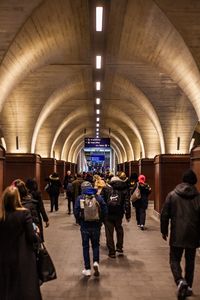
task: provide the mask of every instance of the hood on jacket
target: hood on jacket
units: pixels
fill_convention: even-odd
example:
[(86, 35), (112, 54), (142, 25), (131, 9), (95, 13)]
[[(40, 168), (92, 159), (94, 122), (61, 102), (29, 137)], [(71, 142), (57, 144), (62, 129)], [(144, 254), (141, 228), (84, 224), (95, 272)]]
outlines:
[(174, 190), (176, 194), (177, 194), (183, 198), (187, 198), (189, 199), (193, 198), (199, 194), (195, 186), (188, 183), (184, 183), (184, 182), (176, 186), (175, 190)]
[(55, 172), (49, 176), (49, 179), (52, 180), (59, 180), (59, 177), (57, 173)]
[(83, 187), (82, 189), (81, 187), (82, 193), (82, 194), (89, 195), (95, 195), (97, 193), (97, 189), (96, 189), (92, 187)]
[(112, 180), (110, 183), (110, 187), (111, 185), (113, 189), (118, 190), (123, 190), (127, 188), (127, 183), (123, 181), (120, 179), (116, 180)]
[(112, 176), (111, 180), (110, 181), (110, 182), (119, 181), (123, 181), (117, 176)]

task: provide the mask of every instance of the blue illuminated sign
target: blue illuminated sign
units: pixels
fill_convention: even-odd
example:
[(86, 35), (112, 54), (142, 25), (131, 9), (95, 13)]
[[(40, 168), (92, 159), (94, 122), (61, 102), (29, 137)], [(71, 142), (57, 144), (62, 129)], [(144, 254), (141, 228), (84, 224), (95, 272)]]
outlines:
[(106, 148), (110, 147), (110, 138), (85, 138), (85, 148)]

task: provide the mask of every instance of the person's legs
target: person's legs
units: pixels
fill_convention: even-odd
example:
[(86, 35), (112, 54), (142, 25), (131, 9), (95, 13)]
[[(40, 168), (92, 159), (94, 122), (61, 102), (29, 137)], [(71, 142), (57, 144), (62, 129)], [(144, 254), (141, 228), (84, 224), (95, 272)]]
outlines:
[(144, 227), (146, 219), (146, 209), (142, 207), (140, 209), (139, 215), (140, 213), (140, 225)]
[(123, 250), (123, 245), (124, 233), (122, 225), (122, 218), (120, 218), (115, 221), (115, 226), (117, 237), (116, 249), (119, 250)]
[(54, 204), (54, 196), (52, 195), (50, 195), (50, 211), (53, 212)]
[(186, 299), (188, 287), (186, 280), (182, 278), (181, 260), (184, 249), (184, 248), (179, 247), (175, 247), (171, 246), (170, 249), (170, 264), (172, 273), (174, 277), (174, 279), (177, 285), (177, 298), (180, 300)]
[(136, 219), (137, 225), (140, 225), (140, 217), (139, 208), (137, 207), (135, 207)]
[(71, 214), (71, 200), (68, 196), (67, 200), (68, 202), (68, 214)]
[(196, 250), (195, 248), (186, 248), (185, 251), (185, 279), (188, 284), (189, 287), (192, 288), (193, 281), (194, 275), (195, 262)]
[(178, 286), (179, 281), (184, 278), (182, 276), (182, 275), (181, 260), (184, 249), (179, 247), (175, 247), (171, 246), (170, 249), (170, 265), (173, 276), (176, 283)]
[(90, 232), (89, 234), (88, 230), (84, 229), (81, 228), (82, 244), (83, 250), (83, 254), (85, 269), (87, 270), (91, 269), (90, 263), (89, 248)]
[(54, 199), (55, 203), (54, 201), (55, 205), (55, 210), (58, 211), (58, 199), (59, 195), (57, 193), (55, 196), (54, 194)]
[(115, 250), (114, 239), (113, 234), (114, 236), (114, 225), (113, 221), (109, 220), (106, 220), (105, 224), (106, 240), (107, 246), (109, 251), (109, 255), (110, 255), (114, 256), (115, 254)]
[(98, 262), (99, 264), (99, 250), (100, 242), (99, 244), (100, 236), (100, 228), (92, 228), (90, 236), (91, 236), (91, 241), (93, 252), (93, 262)]

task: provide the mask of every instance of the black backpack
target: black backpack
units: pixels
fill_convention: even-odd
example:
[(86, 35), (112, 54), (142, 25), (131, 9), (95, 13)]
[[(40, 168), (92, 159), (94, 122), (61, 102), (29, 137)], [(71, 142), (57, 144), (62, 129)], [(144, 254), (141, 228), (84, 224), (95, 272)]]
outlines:
[(107, 204), (109, 213), (116, 213), (120, 211), (121, 209), (122, 201), (121, 197), (121, 193), (117, 190), (113, 189), (112, 190), (109, 196), (108, 195)]

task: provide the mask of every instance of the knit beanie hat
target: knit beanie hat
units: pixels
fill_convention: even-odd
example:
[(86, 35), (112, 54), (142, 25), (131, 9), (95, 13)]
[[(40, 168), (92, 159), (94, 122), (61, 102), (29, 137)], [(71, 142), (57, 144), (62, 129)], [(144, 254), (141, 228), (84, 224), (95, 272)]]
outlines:
[(145, 176), (141, 174), (142, 175), (139, 175), (138, 179), (139, 183), (140, 183), (144, 184), (146, 180), (146, 177)]
[(192, 185), (195, 185), (197, 182), (197, 177), (193, 170), (189, 169), (188, 170), (184, 172), (182, 179), (182, 180), (184, 183), (188, 183)]

